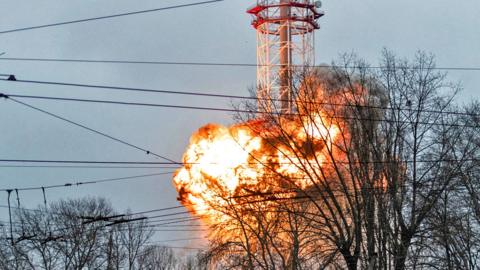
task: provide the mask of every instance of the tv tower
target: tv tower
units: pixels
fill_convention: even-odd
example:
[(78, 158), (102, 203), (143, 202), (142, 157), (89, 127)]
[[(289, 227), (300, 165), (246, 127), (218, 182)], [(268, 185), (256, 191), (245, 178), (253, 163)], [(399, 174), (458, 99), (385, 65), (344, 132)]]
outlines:
[(309, 66), (314, 65), (314, 31), (320, 28), (316, 20), (325, 14), (318, 9), (322, 6), (320, 1), (304, 0), (257, 0), (256, 5), (246, 11), (253, 16), (252, 26), (257, 30), (257, 95), (259, 99), (272, 99), (268, 106), (267, 111), (279, 107), (281, 112), (288, 113), (294, 111), (293, 92), (293, 82), (292, 77), (295, 66)]

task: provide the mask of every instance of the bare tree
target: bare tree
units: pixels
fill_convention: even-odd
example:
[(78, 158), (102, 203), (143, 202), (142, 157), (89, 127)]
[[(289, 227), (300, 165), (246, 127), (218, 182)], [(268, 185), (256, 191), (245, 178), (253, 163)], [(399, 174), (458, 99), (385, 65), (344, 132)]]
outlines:
[[(477, 226), (471, 223), (476, 218), (466, 214), (469, 207), (479, 213), (477, 190), (478, 156), (479, 138), (473, 139), (479, 118), (465, 119), (453, 102), (460, 86), (447, 82), (445, 73), (435, 71), (434, 57), (420, 51), (413, 61), (401, 60), (386, 50), (383, 55), (383, 68), (376, 70), (354, 56), (347, 55), (332, 69), (300, 70), (293, 91), (296, 110), (286, 114), (280, 107), (281, 101), (274, 97), (259, 99), (255, 104), (247, 103), (242, 111), (250, 110), (257, 113), (237, 115), (241, 125), (248, 126), (253, 134), (263, 139), (261, 153), (252, 153), (249, 162), (261, 163), (264, 178), (253, 181), (255, 186), (243, 186), (234, 195), (217, 193), (227, 203), (211, 206), (229, 217), (229, 224), (221, 223), (213, 227), (212, 253), (221, 257), (216, 261), (235, 269), (306, 269), (313, 267), (383, 269), (400, 269), (432, 266), (439, 257), (444, 257), (438, 265), (448, 269), (469, 268), (476, 263)], [(468, 192), (453, 192), (460, 187), (465, 187)], [(470, 204), (462, 204), (468, 196)], [(287, 168), (280, 163), (288, 163)]]
[(138, 262), (139, 269), (160, 270), (172, 270), (179, 269), (178, 266), (180, 262), (178, 257), (171, 248), (166, 247), (162, 246), (158, 246), (152, 245), (144, 249), (143, 254), (140, 255)]
[(462, 166), (469, 151), (460, 144), (460, 135), (464, 132), (465, 127), (456, 126), (458, 118), (452, 114), (444, 113), (454, 109), (453, 100), (459, 89), (457, 85), (446, 82), (444, 73), (436, 72), (433, 56), (418, 52), (416, 59), (411, 63), (405, 60), (399, 60), (387, 51), (384, 55), (384, 67), (379, 76), (388, 95), (389, 107), (385, 114), (385, 119), (382, 123), (381, 130), (385, 139), (383, 163), (389, 165), (384, 167), (384, 171), (388, 190), (388, 202), (391, 211), (384, 207), (380, 210), (392, 214), (390, 218), (391, 222), (385, 223), (383, 229), (387, 229), (395, 269), (405, 269), (409, 250), (412, 246), (416, 237), (420, 235), (424, 227), (427, 218), (433, 214), (435, 207), (445, 192), (461, 173)]
[(126, 268), (130, 270), (137, 269), (142, 269), (142, 268), (138, 259), (141, 256), (142, 252), (145, 253), (145, 249), (147, 245), (148, 240), (152, 237), (153, 233), (146, 220), (141, 220), (134, 223), (123, 223), (115, 228), (117, 233), (119, 234), (121, 247), (123, 247), (127, 260), (128, 268)]
[(146, 243), (152, 237), (152, 229), (146, 225), (144, 220), (132, 222), (120, 222), (116, 226), (115, 219), (108, 218), (116, 215), (110, 204), (105, 199), (97, 198), (62, 200), (51, 204), (47, 207), (40, 207), (36, 210), (19, 209), (14, 212), (13, 237), (11, 238), (8, 231), (3, 233), (3, 238), (9, 240), (8, 244), (1, 250), (2, 262), (11, 266), (4, 269), (116, 269), (124, 268), (131, 269), (141, 269), (139, 260), (142, 254), (147, 247)]

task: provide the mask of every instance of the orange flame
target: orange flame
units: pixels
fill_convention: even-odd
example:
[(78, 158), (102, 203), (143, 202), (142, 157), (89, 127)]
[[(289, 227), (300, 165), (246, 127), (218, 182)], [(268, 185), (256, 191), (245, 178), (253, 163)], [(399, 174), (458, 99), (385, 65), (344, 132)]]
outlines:
[[(280, 129), (267, 126), (266, 121), (258, 120), (228, 127), (213, 124), (209, 124), (201, 128), (191, 136), (189, 145), (183, 157), (184, 167), (178, 170), (174, 178), (174, 183), (179, 195), (179, 200), (189, 209), (196, 214), (201, 215), (207, 223), (213, 224), (230, 219), (220, 210), (229, 204), (238, 202), (235, 198), (249, 193), (245, 191), (265, 192), (274, 190), (280, 183), (263, 183), (268, 175), (276, 174), (293, 179), (295, 186), (302, 188), (308, 188), (310, 184), (306, 175), (305, 167), (314, 170), (314, 164), (321, 166), (339, 133), (339, 127), (327, 120), (326, 115), (320, 114), (299, 117), (295, 120), (284, 117), (279, 118), (281, 129), (292, 136), (292, 141), (287, 145), (277, 142), (281, 139)], [(308, 156), (298, 157), (294, 150), (302, 147), (309, 150), (303, 152)], [(309, 166), (303, 166), (308, 162)]]

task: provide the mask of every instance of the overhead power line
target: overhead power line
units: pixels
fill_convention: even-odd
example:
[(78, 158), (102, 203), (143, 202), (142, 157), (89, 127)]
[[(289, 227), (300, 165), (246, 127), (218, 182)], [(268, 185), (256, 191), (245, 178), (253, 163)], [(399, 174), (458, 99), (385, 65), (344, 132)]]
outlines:
[[(209, 248), (207, 247), (183, 247), (177, 246), (161, 245), (163, 246), (159, 246), (161, 247), (173, 249), (177, 249), (190, 250), (206, 250)], [(164, 230), (156, 230), (159, 231), (166, 231)], [(194, 230), (197, 231), (201, 231), (199, 230)], [(153, 246), (157, 246), (159, 245), (155, 245)]]
[[(296, 203), (302, 201), (308, 201), (313, 199), (317, 200), (310, 192), (306, 193), (311, 195), (298, 195), (293, 197), (285, 198), (279, 198), (275, 196), (276, 194), (289, 193), (295, 193), (292, 191), (284, 191), (286, 192), (268, 193), (263, 193), (251, 194), (237, 197), (241, 198), (253, 196), (258, 197), (264, 197), (263, 199), (259, 200), (243, 202), (239, 203), (238, 205), (259, 203), (269, 201), (280, 201), (290, 203)], [(153, 220), (146, 223), (152, 225), (147, 225), (144, 227), (160, 227), (166, 225), (175, 223), (179, 223), (198, 220), (201, 216), (199, 215), (193, 218), (187, 217), (174, 218), (168, 219), (154, 220), (152, 219), (174, 216), (189, 214), (193, 214), (188, 211), (179, 211), (181, 212), (176, 212), (152, 216), (146, 216), (142, 219)], [(155, 212), (166, 211), (184, 207), (185, 206), (177, 206), (162, 208), (139, 212), (134, 213), (130, 213), (122, 215), (123, 217)], [(323, 192), (327, 192), (338, 191), (343, 192), (346, 190), (338, 189), (333, 189), (329, 190), (322, 191)], [(378, 187), (371, 187), (367, 189), (376, 190), (384, 190), (384, 188)], [(339, 194), (335, 193), (334, 196), (346, 196), (346, 194)], [(170, 221), (174, 219), (174, 222), (163, 223), (157, 224), (160, 222)], [(173, 230), (176, 231), (192, 231), (188, 229), (183, 229), (181, 230)], [(21, 208), (24, 210), (28, 210), (37, 211), (37, 210)], [(315, 191), (314, 194), (320, 193), (321, 191)], [(171, 230), (158, 230), (161, 231), (173, 231)], [(10, 207), (8, 206), (0, 206), (1, 207)], [(132, 221), (136, 221), (133, 218)]]
[(223, 108), (206, 107), (198, 106), (188, 106), (182, 105), (162, 104), (146, 103), (134, 102), (129, 102), (117, 101), (105, 100), (83, 99), (71, 98), (53, 97), (26, 95), (4, 94), (0, 93), (0, 98), (5, 97), (9, 99), (24, 105), (26, 104), (13, 98), (41, 99), (49, 100), (66, 101), (84, 102), (91, 103), (102, 103), (106, 104), (127, 105), (138, 106), (155, 107), (172, 108), (183, 109), (202, 110), (219, 111), (234, 112), (238, 112), (261, 113), (256, 111), (242, 110)]
[[(191, 221), (198, 220), (202, 217), (199, 214), (194, 217), (184, 217), (168, 218), (166, 219), (162, 217), (165, 217), (183, 215), (192, 213), (188, 211), (183, 211), (181, 212), (175, 212), (171, 214), (164, 215), (150, 216), (146, 216), (147, 219), (151, 219), (150, 223), (151, 222), (156, 222), (179, 221)], [(146, 215), (144, 214), (163, 212), (179, 209), (186, 208), (182, 205), (180, 206), (173, 206), (148, 210), (141, 211), (122, 214), (122, 217), (137, 216)], [(66, 214), (53, 212), (47, 209), (35, 209), (13, 206), (9, 206), (13, 209), (17, 209), (25, 211), (40, 212), (51, 213), (55, 215), (64, 215)], [(0, 205), (0, 208), (9, 208), (8, 205)], [(161, 218), (160, 220), (156, 220), (157, 218)]]
[(78, 165), (74, 166), (64, 165), (0, 165), (0, 168), (32, 168), (65, 169), (173, 169), (180, 168), (177, 166), (106, 166)]
[[(179, 91), (160, 89), (113, 86), (88, 84), (61, 82), (46, 81), (32, 80), (24, 80), (16, 78), (15, 80), (1, 79), (0, 77), (0, 81), (15, 83), (23, 83), (47, 85), (77, 87), (99, 89), (118, 91), (127, 91), (164, 94), (198, 96), (218, 98), (226, 98), (257, 101), (274, 101), (283, 102), (288, 100), (273, 98), (261, 98), (249, 96), (207, 93), (198, 91)], [(409, 111), (414, 112), (418, 110), (407, 107), (396, 107), (367, 105), (342, 103), (320, 102), (311, 101), (304, 103), (314, 105), (325, 106), (367, 108), (374, 109), (402, 111)], [(480, 114), (474, 114), (465, 112), (457, 111), (427, 110), (422, 110), (425, 112), (431, 113), (473, 116), (480, 117)]]
[(49, 160), (29, 159), (0, 159), (0, 162), (13, 163), (46, 163), (69, 164), (107, 164), (130, 165), (170, 165), (168, 164), (174, 165), (178, 165), (178, 163), (166, 162), (159, 162), (137, 161), (101, 161), (79, 160)]
[(19, 191), (44, 190), (49, 189), (69, 187), (76, 186), (82, 186), (86, 185), (103, 183), (108, 182), (113, 182), (129, 180), (135, 179), (144, 178), (155, 176), (165, 175), (175, 173), (173, 172), (162, 172), (164, 173), (159, 173), (139, 175), (111, 178), (107, 178), (92, 180), (82, 181), (78, 181), (70, 182), (62, 184), (50, 185), (36, 186), (21, 188), (8, 188), (0, 189), (0, 191), (10, 191), (14, 190)]
[(187, 7), (208, 4), (216, 2), (220, 2), (224, 0), (212, 0), (210, 1), (197, 2), (191, 3), (164, 7), (137, 11), (122, 13), (110, 15), (81, 19), (66, 21), (47, 24), (18, 28), (0, 31), (0, 34), (4, 34), (23, 31), (52, 27), (71, 24), (82, 23), (91, 21), (109, 19), (126, 16), (142, 14), (155, 12), (167, 10)]
[[(161, 158), (170, 162), (174, 164), (180, 164), (173, 160), (161, 155), (155, 153), (147, 149), (140, 147), (121, 139), (117, 138), (113, 136), (87, 126), (53, 113), (32, 105), (23, 102), (12, 98), (7, 99), (11, 100), (16, 103), (27, 107), (42, 113), (53, 117), (63, 121), (84, 129), (107, 138), (120, 143), (141, 151), (148, 155), (152, 155)], [(0, 97), (2, 97), (2, 94), (0, 94)]]
[[(11, 97), (21, 98), (49, 100), (90, 103), (98, 103), (118, 105), (153, 107), (196, 110), (215, 111), (241, 113), (271, 114), (290, 116), (294, 115), (307, 116), (297, 113), (270, 112), (264, 111), (227, 108), (210, 107), (202, 106), (192, 106), (182, 105), (164, 104), (148, 103), (134, 102), (118, 101), (106, 100), (90, 99), (70, 98), (46, 96), (26, 95), (20, 95), (0, 93), (0, 98), (3, 97), (35, 109), (53, 116), (52, 114), (17, 100)], [(354, 120), (370, 121), (395, 123), (410, 124), (411, 122), (404, 120), (394, 120), (378, 118), (362, 118), (354, 116), (336, 116), (327, 116), (327, 118), (335, 119)], [(420, 125), (443, 126), (476, 128), (480, 127), (479, 125), (469, 124), (463, 124), (431, 122), (418, 121), (414, 123)], [(478, 116), (475, 114), (460, 113), (472, 116)], [(138, 149), (149, 152), (146, 150), (133, 146)], [(72, 122), (61, 117), (60, 119)], [(164, 158), (164, 159), (175, 162), (169, 159)], [(177, 162), (176, 164), (181, 164)]]
[(163, 218), (156, 220), (150, 220), (154, 218), (149, 218), (149, 221), (146, 222), (149, 224), (150, 224), (162, 222), (169, 222), (173, 221), (177, 222), (184, 222), (197, 221), (201, 220), (202, 217), (201, 216), (197, 216), (195, 217), (187, 217), (173, 218), (169, 218), (165, 219)]
[[(232, 206), (239, 206), (243, 205), (274, 201), (280, 201), (284, 202), (295, 201), (308, 201), (322, 193), (329, 193), (334, 192), (333, 196), (349, 196), (346, 194), (337, 192), (352, 192), (361, 190), (380, 191), (386, 192), (387, 190), (399, 188), (405, 188), (409, 185), (399, 185), (395, 187), (359, 187), (355, 189), (353, 188), (329, 188), (324, 190), (304, 191), (296, 189), (287, 189), (282, 191), (270, 192), (261, 192), (235, 196), (230, 197), (227, 199), (242, 199), (252, 197), (261, 197), (261, 199), (241, 202), (231, 205)], [(185, 211), (172, 212), (164, 214), (150, 216), (146, 216), (148, 220), (152, 222), (180, 221), (184, 222), (197, 220), (204, 216), (197, 214), (193, 217), (179, 217), (164, 219), (164, 217), (179, 216), (193, 213), (187, 210)], [(176, 206), (154, 209), (146, 211), (125, 214), (125, 216), (137, 215), (141, 215), (149, 213), (161, 212), (173, 210), (190, 206), (197, 206), (194, 204), (183, 203), (182, 206)], [(462, 191), (466, 188), (458, 187), (454, 189), (450, 188), (445, 189), (452, 190)], [(287, 194), (291, 194), (294, 196), (288, 197), (278, 197), (275, 195), (284, 195)], [(195, 209), (198, 210), (208, 210), (212, 208), (207, 207), (203, 209)], [(157, 218), (163, 218), (160, 220), (153, 220)], [(305, 195), (298, 195), (303, 194)]]
[[(210, 67), (214, 66), (223, 67), (255, 67), (268, 66), (265, 64), (243, 63), (237, 63), (229, 62), (231, 63), (219, 62), (191, 62), (169, 61), (157, 61), (135, 60), (98, 59), (86, 59), (64, 58), (49, 58), (27, 57), (1, 57), (0, 61), (17, 61), (40, 62), (53, 62), (76, 63), (88, 63), (119, 64), (126, 64), (149, 65), (169, 65), (192, 66), (203, 66)], [(317, 67), (332, 68), (354, 68), (377, 69), (386, 69), (389, 67), (383, 66), (345, 66), (326, 64), (321, 64), (319, 65), (313, 65), (309, 66), (299, 65), (292, 65), (292, 67), (307, 67), (313, 68)], [(431, 67), (428, 69), (439, 70), (464, 71), (480, 71), (480, 67), (453, 67), (446, 66), (442, 67)], [(420, 69), (422, 68), (396, 66), (397, 69)]]
[[(194, 217), (185, 217), (167, 218), (162, 218), (158, 220), (148, 221), (146, 222), (160, 222), (177, 221), (192, 221), (199, 220), (203, 217), (200, 215), (198, 215)], [(185, 207), (185, 205), (181, 205), (184, 207)]]
[(188, 227), (193, 228), (203, 228), (207, 227), (205, 225), (197, 224), (175, 224), (171, 225), (155, 225), (155, 228), (177, 228), (181, 227), (188, 228)]
[[(154, 221), (152, 221), (156, 223), (149, 222), (151, 223), (147, 223), (149, 227), (150, 226), (155, 227), (174, 226), (184, 226), (188, 225), (192, 227), (203, 227), (206, 225), (196, 224), (178, 224), (181, 223), (186, 223), (200, 220), (197, 218), (192, 218), (194, 219), (189, 219), (173, 221), (165, 222), (157, 220)], [(172, 224), (176, 224), (177, 225), (172, 225)]]
[(169, 239), (154, 241), (147, 242), (150, 244), (160, 243), (167, 242), (185, 241), (200, 240), (206, 240), (206, 238), (202, 237), (194, 237), (190, 238), (186, 238), (170, 239)]
[[(139, 215), (145, 215), (143, 214), (162, 212), (184, 208), (183, 204), (182, 206), (173, 206), (153, 209), (140, 211), (136, 212), (128, 213), (123, 214), (122, 216), (126, 217), (130, 216)], [(35, 209), (20, 207), (15, 206), (11, 206), (9, 207), (13, 209), (17, 209), (26, 211), (39, 212), (45, 212), (52, 213), (56, 215), (65, 215), (65, 214), (53, 212), (47, 209)], [(191, 217), (182, 217), (180, 218), (161, 219), (164, 221), (179, 220), (187, 219), (191, 219)], [(8, 208), (9, 206), (7, 205), (0, 205), (0, 208)], [(187, 211), (185, 211), (185, 213), (190, 213)]]
[[(67, 160), (23, 159), (0, 159), (0, 162), (11, 163), (39, 163), (43, 164), (47, 163), (70, 164), (124, 164), (147, 165), (196, 165), (200, 164), (217, 165), (223, 165), (219, 163), (200, 163), (190, 162), (182, 163), (160, 162), (131, 161), (104, 161), (72, 160)], [(447, 162), (457, 162), (462, 161), (467, 162), (479, 162), (480, 159), (474, 158), (456, 159), (440, 158), (438, 159), (431, 159), (403, 160), (382, 160), (374, 161), (376, 160), (366, 161), (329, 161), (309, 162), (305, 162), (302, 164), (309, 164), (313, 165), (322, 164), (376, 164), (409, 163), (424, 163)], [(265, 164), (277, 165), (286, 164), (295, 164), (295, 162), (265, 162)], [(262, 162), (250, 162), (243, 165), (255, 165), (262, 164)]]
[[(338, 188), (332, 189), (331, 188), (321, 191), (307, 192), (306, 195), (298, 195), (299, 190), (294, 190), (278, 191), (273, 193), (269, 192), (265, 193), (255, 193), (231, 197), (230, 199), (253, 197), (263, 197), (263, 199), (238, 203), (238, 205), (261, 203), (261, 202), (272, 201), (293, 202), (302, 200), (303, 201), (312, 199), (312, 194), (338, 192), (342, 192), (353, 191), (353, 189), (344, 189)], [(180, 216), (193, 214), (189, 211), (179, 211), (181, 212), (176, 212), (150, 216), (144, 216), (143, 218), (149, 220), (150, 227), (162, 226), (172, 224), (194, 221), (200, 219), (203, 215), (197, 215), (193, 218), (187, 217), (183, 217), (163, 219), (165, 217)], [(138, 212), (123, 214), (123, 217), (143, 215), (149, 213), (161, 212), (173, 210), (189, 206), (195, 206), (191, 204), (183, 204), (183, 206), (175, 206), (155, 209)], [(140, 177), (147, 177), (151, 175), (143, 175), (139, 176), (126, 177), (116, 178), (104, 179), (82, 182), (85, 183), (115, 181)], [(385, 192), (391, 188), (383, 187), (363, 187), (358, 190), (373, 190), (371, 191), (379, 190)], [(15, 190), (27, 190), (64, 187), (68, 185), (56, 185), (52, 186), (17, 189)], [(298, 194), (287, 198), (283, 197), (279, 198), (275, 196), (279, 194)], [(348, 194), (343, 194), (334, 193), (334, 196), (348, 196)], [(30, 211), (43, 211), (33, 209), (19, 208), (20, 209)], [(0, 207), (11, 208), (18, 208), (15, 207), (0, 205)], [(2, 191), (11, 191), (16, 189), (3, 189)], [(163, 218), (160, 220), (154, 220), (152, 219)], [(449, 190), (453, 190), (450, 187)]]
[[(345, 192), (346, 190), (342, 189), (327, 189), (329, 190), (309, 192), (304, 195), (299, 196), (297, 191), (281, 191), (273, 193), (268, 192), (266, 193), (260, 193), (250, 194), (234, 197), (231, 198), (244, 198), (253, 196), (258, 197), (263, 197), (263, 199), (259, 200), (243, 202), (238, 203), (238, 205), (258, 203), (269, 201), (278, 201), (296, 203), (302, 201), (308, 201), (317, 198), (311, 195), (324, 192), (329, 193), (336, 191)], [(180, 215), (191, 214), (189, 211), (179, 211), (181, 212), (176, 212), (152, 216), (147, 216), (142, 218), (150, 220), (145, 227), (161, 227), (169, 224), (180, 223), (197, 220), (202, 216), (198, 215), (194, 218), (186, 217), (163, 219), (154, 221), (153, 219)], [(174, 206), (172, 207), (168, 207), (134, 213), (123, 214), (122, 217), (162, 211), (168, 211), (179, 208), (184, 206)], [(292, 193), (298, 195), (287, 198), (283, 197), (279, 198), (274, 195), (283, 194), (284, 193)], [(386, 188), (380, 187), (365, 187), (359, 189), (378, 190), (386, 192)], [(348, 194), (340, 194), (334, 193), (333, 196), (345, 196)], [(158, 222), (165, 222), (168, 221), (174, 221), (172, 222), (158, 224)], [(176, 230), (174, 231), (190, 231), (192, 230)], [(172, 231), (170, 230), (158, 230), (161, 231)], [(1, 207), (11, 207), (9, 206), (0, 206)], [(31, 211), (37, 211), (36, 209)], [(132, 219), (134, 222), (136, 219)], [(353, 189), (346, 189), (349, 190)]]
[[(41, 84), (45, 85), (68, 86), (76, 87), (93, 88), (110, 90), (125, 91), (143, 92), (150, 93), (171, 94), (184, 95), (199, 96), (212, 97), (223, 98), (227, 98), (248, 99), (257, 100), (257, 98), (253, 97), (234, 95), (220, 94), (204, 93), (197, 91), (179, 91), (156, 89), (130, 87), (110, 86), (102, 85), (82, 84), (78, 83), (56, 82), (48, 81), (28, 80), (24, 80), (17, 78), (15, 80), (1, 79), (0, 77), (0, 81), (16, 83), (22, 83)], [(5, 76), (11, 76), (6, 74)]]
[(138, 212), (130, 213), (126, 214), (126, 216), (137, 215), (144, 215), (144, 214), (160, 212), (172, 210), (184, 208), (183, 204), (182, 206), (175, 206), (160, 208), (148, 210)]

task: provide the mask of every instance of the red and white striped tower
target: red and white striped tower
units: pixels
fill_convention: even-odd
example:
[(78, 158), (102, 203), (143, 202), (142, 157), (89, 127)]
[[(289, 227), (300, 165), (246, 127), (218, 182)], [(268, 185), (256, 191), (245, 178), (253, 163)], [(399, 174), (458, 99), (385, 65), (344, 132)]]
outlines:
[(294, 66), (309, 66), (314, 65), (314, 30), (319, 29), (317, 19), (323, 16), (323, 12), (318, 10), (321, 5), (319, 1), (307, 0), (257, 0), (257, 4), (253, 7), (247, 10), (248, 13), (253, 15), (252, 25), (257, 31), (257, 91), (259, 99), (281, 100), (277, 102), (273, 101), (269, 103), (269, 108), (263, 108), (271, 111), (278, 107), (283, 113), (294, 112), (294, 104), (292, 94), (292, 74)]

